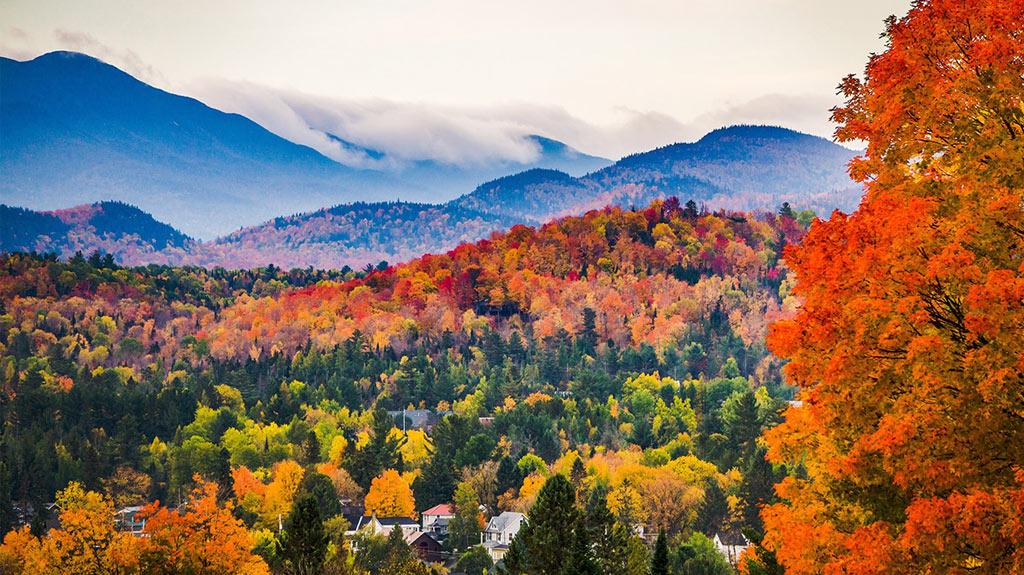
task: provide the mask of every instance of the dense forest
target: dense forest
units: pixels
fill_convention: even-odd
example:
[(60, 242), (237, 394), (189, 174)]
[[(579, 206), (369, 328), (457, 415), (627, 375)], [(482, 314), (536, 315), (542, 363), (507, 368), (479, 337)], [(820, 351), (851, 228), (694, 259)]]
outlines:
[[(795, 307), (780, 250), (807, 231), (794, 214), (705, 214), (672, 198), (639, 211), (609, 208), (534, 229), (521, 226), (443, 255), (427, 256), (399, 266), (353, 272), (264, 269), (242, 272), (164, 267), (122, 268), (107, 257), (60, 259), (24, 254), (6, 255), (1, 282), (4, 404), (2, 518), (5, 532), (24, 520), (37, 535), (46, 526), (48, 505), (69, 486), (103, 495), (117, 507), (158, 502), (173, 507), (207, 492), (256, 542), (255, 550), (269, 566), (287, 570), (290, 564), (278, 524), (308, 492), (361, 503), (380, 514), (412, 516), (435, 505), (469, 498), (492, 514), (531, 509), (548, 477), (573, 474), (582, 514), (587, 500), (604, 510), (608, 529), (621, 529), (621, 549), (643, 550), (638, 533), (666, 535), (712, 559), (719, 558), (707, 538), (731, 528), (759, 537), (758, 506), (771, 499), (771, 484), (786, 468), (767, 466), (756, 440), (762, 429), (775, 424), (792, 393), (764, 346), (767, 321)], [(344, 556), (338, 501), (320, 509), (332, 543), (324, 561)], [(439, 421), (428, 434), (386, 414), (407, 408), (429, 410)], [(470, 526), (462, 541), (480, 537), (475, 514)]]

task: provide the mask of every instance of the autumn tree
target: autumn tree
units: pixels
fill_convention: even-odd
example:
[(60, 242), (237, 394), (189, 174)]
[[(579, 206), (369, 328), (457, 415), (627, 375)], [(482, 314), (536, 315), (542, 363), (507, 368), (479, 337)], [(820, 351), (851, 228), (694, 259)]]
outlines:
[(454, 516), (449, 523), (449, 533), (446, 543), (454, 549), (461, 550), (480, 542), (480, 533), (484, 527), (484, 520), (479, 508), (480, 504), (479, 499), (472, 485), (464, 481), (459, 484), (455, 493), (453, 511)]
[(405, 479), (395, 469), (388, 469), (378, 477), (373, 479), (369, 490), (365, 498), (365, 509), (367, 514), (375, 514), (380, 517), (415, 517), (415, 503), (411, 489)]
[(777, 354), (789, 360), (785, 374), (802, 389), (803, 406), (787, 411), (785, 423), (767, 434), (774, 463), (804, 464), (808, 476), (786, 478), (776, 489), (784, 501), (765, 510), (766, 542), (789, 573), (1021, 573), (1024, 567), (1024, 373), (1022, 368), (1024, 309), (1024, 169), (1024, 0), (919, 0), (906, 16), (887, 21), (885, 52), (871, 58), (862, 79), (851, 76), (840, 85), (847, 102), (833, 111), (839, 140), (867, 142), (867, 151), (850, 165), (851, 175), (865, 183), (865, 196), (857, 212), (814, 223), (802, 246), (788, 248), (785, 259), (798, 278), (793, 293), (804, 300), (796, 318), (773, 325), (769, 343)]

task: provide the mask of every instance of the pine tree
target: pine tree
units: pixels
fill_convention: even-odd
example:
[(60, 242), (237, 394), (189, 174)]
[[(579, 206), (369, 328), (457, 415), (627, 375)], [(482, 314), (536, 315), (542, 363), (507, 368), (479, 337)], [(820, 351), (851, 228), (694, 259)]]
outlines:
[(563, 565), (561, 575), (599, 575), (600, 571), (594, 559), (590, 540), (588, 536), (586, 526), (580, 521), (573, 530), (573, 541)]
[(607, 490), (605, 486), (599, 484), (590, 492), (585, 511), (585, 525), (588, 530), (589, 538), (593, 543), (595, 560), (602, 573), (620, 573), (625, 569), (628, 552), (628, 542), (629, 534), (624, 526), (617, 522), (615, 517), (607, 505)]
[(509, 548), (500, 564), (500, 570), (503, 575), (520, 575), (524, 574), (527, 566), (525, 544), (522, 530), (513, 539), (509, 544)]
[(668, 575), (668, 552), (667, 539), (663, 529), (659, 529), (659, 533), (656, 542), (651, 564), (651, 575)]
[(728, 502), (725, 495), (714, 478), (709, 478), (705, 485), (704, 499), (699, 509), (695, 525), (696, 530), (710, 537), (714, 536), (716, 532), (720, 530), (722, 524), (728, 514)]
[(327, 552), (329, 537), (325, 531), (320, 515), (316, 498), (309, 494), (302, 494), (294, 503), (278, 545), (278, 554), (289, 567), (290, 571), (297, 575), (312, 575), (320, 572)]
[(763, 506), (775, 503), (776, 499), (774, 485), (782, 479), (783, 475), (776, 472), (773, 466), (766, 458), (767, 450), (761, 446), (754, 454), (744, 472), (739, 491), (739, 496), (743, 505), (744, 524), (758, 535), (763, 534), (763, 523), (760, 516), (760, 511)]
[(533, 506), (528, 515), (528, 523), (520, 532), (524, 542), (526, 571), (534, 575), (559, 575), (562, 571), (565, 560), (565, 552), (573, 542), (573, 533), (577, 518), (577, 511), (575, 507), (575, 489), (564, 476), (557, 474), (547, 480), (541, 489)]
[(361, 448), (354, 449), (345, 462), (345, 467), (351, 476), (364, 490), (369, 488), (371, 481), (387, 469), (394, 469), (400, 472), (404, 471), (404, 466), (400, 450), (405, 441), (405, 437), (398, 438), (390, 436), (390, 432), (394, 425), (394, 421), (384, 408), (378, 408), (373, 413), (373, 417), (369, 433), (369, 441)]

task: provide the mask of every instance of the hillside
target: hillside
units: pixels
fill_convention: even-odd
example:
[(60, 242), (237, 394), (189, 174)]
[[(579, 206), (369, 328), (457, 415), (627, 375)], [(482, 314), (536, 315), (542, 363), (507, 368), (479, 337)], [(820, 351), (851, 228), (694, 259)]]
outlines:
[(782, 128), (763, 126), (734, 126), (713, 131), (694, 143), (680, 143), (626, 157), (612, 165), (579, 178), (552, 171), (531, 171), (491, 181), (453, 202), (462, 207), (489, 213), (511, 216), (525, 222), (540, 223), (551, 218), (609, 205), (645, 205), (654, 199), (675, 196), (704, 203), (713, 209), (761, 210), (775, 208), (785, 202), (826, 215), (835, 209), (851, 211), (860, 200), (859, 189), (846, 174), (846, 165), (856, 153), (824, 139)]
[(773, 211), (787, 200), (796, 209), (811, 208), (824, 216), (837, 207), (850, 209), (860, 198), (845, 173), (845, 163), (854, 153), (822, 139), (780, 128), (735, 127), (718, 130), (691, 144), (677, 144), (630, 157), (581, 178), (551, 169), (532, 169), (494, 180), (455, 200), (442, 205), (399, 202), (358, 202), (275, 218), (213, 240), (140, 249), (131, 238), (118, 244), (116, 232), (90, 247), (87, 230), (73, 248), (42, 235), (34, 241), (23, 239), (11, 246), (45, 246), (67, 257), (77, 249), (110, 251), (123, 264), (153, 263), (241, 268), (272, 264), (286, 268), (359, 268), (382, 261), (402, 262), (426, 253), (446, 251), (463, 242), (473, 242), (520, 223), (539, 224), (555, 218), (610, 206), (628, 208), (671, 196), (692, 199), (710, 209), (737, 208)]
[(157, 221), (149, 214), (125, 203), (108, 201), (50, 212), (40, 212), (0, 205), (0, 251), (33, 251), (41, 253), (57, 253), (68, 257), (76, 252), (90, 253), (97, 250), (115, 255), (120, 262), (143, 263), (159, 257), (156, 252), (167, 250), (185, 249), (194, 244), (191, 239), (169, 225)]
[[(731, 508), (733, 525), (756, 526), (759, 486), (773, 478), (751, 468), (764, 454), (752, 448), (762, 429), (772, 426), (791, 394), (763, 343), (768, 321), (789, 313), (795, 302), (786, 296), (788, 273), (779, 258), (782, 245), (800, 241), (806, 228), (791, 217), (767, 213), (693, 214), (671, 199), (638, 211), (604, 208), (535, 228), (520, 225), (485, 240), (368, 273), (265, 269), (233, 271), (155, 266), (124, 268), (100, 258), (51, 259), (23, 254), (0, 255), (0, 382), (11, 400), (0, 402), (0, 414), (8, 423), (2, 448), (13, 466), (0, 494), (14, 505), (48, 499), (71, 482), (101, 486), (118, 505), (171, 500), (197, 486), (232, 507), (231, 523), (241, 534), (270, 533), (301, 499), (280, 493), (323, 492), (323, 518), (339, 517), (338, 499), (348, 499), (383, 517), (410, 516), (471, 490), (473, 526), (481, 509), (541, 515), (541, 485), (568, 476), (599, 495), (603, 520), (620, 534), (617, 545), (646, 548), (634, 533), (670, 525), (671, 533), (715, 533)], [(413, 407), (437, 424), (428, 430), (400, 425), (387, 413)], [(399, 491), (400, 511), (378, 506), (385, 481)], [(149, 530), (212, 507), (208, 504), (146, 524)], [(23, 520), (0, 511), (0, 533)], [(620, 518), (610, 511), (628, 497), (632, 511)], [(377, 544), (373, 538), (359, 538), (360, 549)], [(395, 210), (417, 214), (417, 206), (400, 205)], [(153, 535), (154, 545), (177, 539)]]
[[(779, 266), (779, 246), (799, 241), (805, 229), (791, 217), (721, 213), (714, 215), (687, 214), (674, 197), (638, 212), (609, 208), (561, 219), (535, 229), (520, 225), (473, 244), (463, 244), (446, 254), (428, 255), (371, 275), (364, 280), (332, 285), (321, 285), (273, 299), (244, 300), (222, 314), (221, 321), (205, 330), (213, 355), (241, 357), (254, 345), (265, 349), (296, 350), (310, 340), (320, 346), (336, 345), (358, 331), (377, 345), (403, 348), (412, 321), (418, 336), (432, 339), (484, 325), (505, 329), (515, 325), (529, 325), (534, 338), (542, 339), (564, 329), (573, 335), (581, 330), (582, 307), (596, 309), (599, 340), (622, 346), (648, 344), (659, 350), (686, 332), (688, 323), (718, 307), (724, 318), (735, 312), (753, 339), (763, 337), (766, 308), (785, 270)], [(762, 296), (742, 303), (730, 299), (729, 289), (756, 289)]]
[(515, 223), (509, 218), (476, 212), (452, 206), (391, 202), (367, 204), (359, 202), (292, 216), (279, 217), (262, 225), (249, 227), (213, 241), (194, 246), (187, 254), (168, 260), (210, 267), (242, 268), (274, 264), (285, 268), (310, 266), (320, 269), (339, 269), (346, 266), (357, 268), (382, 261), (401, 262), (428, 253), (484, 237), (495, 230), (509, 227)]

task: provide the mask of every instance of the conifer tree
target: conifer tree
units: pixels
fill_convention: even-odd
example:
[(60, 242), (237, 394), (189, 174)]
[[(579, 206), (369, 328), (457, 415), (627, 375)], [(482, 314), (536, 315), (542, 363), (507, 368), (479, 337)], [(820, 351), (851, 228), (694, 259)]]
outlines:
[(591, 543), (584, 523), (579, 522), (573, 530), (573, 541), (561, 571), (562, 575), (599, 575), (600, 571), (594, 559)]
[(714, 478), (709, 478), (706, 483), (703, 503), (699, 509), (694, 529), (712, 538), (720, 528), (728, 513), (728, 503), (725, 495)]
[(557, 474), (547, 480), (541, 489), (533, 506), (528, 515), (528, 524), (519, 531), (525, 545), (526, 571), (536, 575), (559, 575), (562, 571), (565, 561), (565, 553), (572, 543), (574, 527), (577, 520), (577, 511), (575, 507), (575, 489), (564, 476)]
[(285, 527), (278, 545), (278, 554), (287, 566), (290, 572), (296, 575), (312, 575), (320, 572), (326, 555), (329, 538), (324, 529), (316, 498), (309, 494), (302, 494), (295, 502), (286, 522)]
[(651, 565), (651, 575), (668, 575), (668, 551), (667, 540), (663, 529), (659, 529), (659, 533), (656, 542)]

